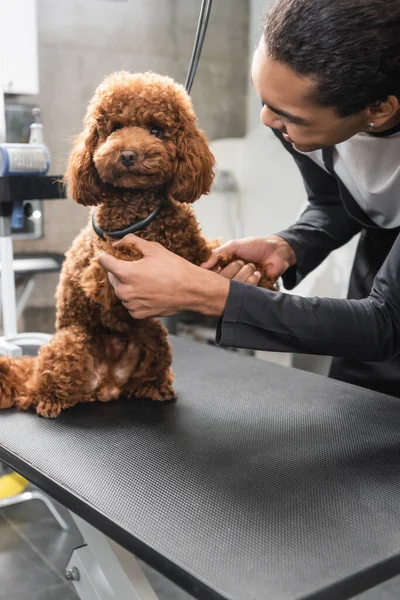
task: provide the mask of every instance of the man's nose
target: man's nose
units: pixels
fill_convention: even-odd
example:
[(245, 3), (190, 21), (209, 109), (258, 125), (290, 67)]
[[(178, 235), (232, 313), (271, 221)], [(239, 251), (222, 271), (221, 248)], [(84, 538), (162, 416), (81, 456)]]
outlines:
[(282, 122), (279, 118), (274, 112), (269, 109), (267, 105), (263, 105), (260, 115), (261, 120), (264, 125), (273, 129), (282, 130)]

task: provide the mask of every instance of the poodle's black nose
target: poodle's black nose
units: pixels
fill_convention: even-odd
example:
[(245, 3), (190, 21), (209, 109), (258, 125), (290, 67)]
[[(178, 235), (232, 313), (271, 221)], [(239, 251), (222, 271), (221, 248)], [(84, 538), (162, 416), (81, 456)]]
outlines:
[(120, 159), (123, 165), (128, 168), (134, 165), (137, 159), (137, 155), (134, 151), (128, 150), (130, 151), (125, 151), (121, 152), (120, 157)]

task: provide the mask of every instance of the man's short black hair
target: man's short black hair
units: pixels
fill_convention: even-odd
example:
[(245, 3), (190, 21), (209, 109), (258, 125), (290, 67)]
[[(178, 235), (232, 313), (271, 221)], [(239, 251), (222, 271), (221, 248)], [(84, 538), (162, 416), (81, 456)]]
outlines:
[(267, 14), (264, 31), (264, 39), (269, 56), (288, 65), (300, 75), (315, 77), (317, 83), (314, 101), (321, 105), (334, 107), (341, 117), (358, 113), (368, 106), (393, 95), (400, 99), (400, 0), (277, 0)]

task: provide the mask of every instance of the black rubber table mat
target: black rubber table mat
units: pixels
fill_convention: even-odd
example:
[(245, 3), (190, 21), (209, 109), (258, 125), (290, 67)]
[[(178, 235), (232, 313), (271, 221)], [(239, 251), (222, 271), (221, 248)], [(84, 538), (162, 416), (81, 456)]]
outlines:
[(400, 572), (400, 407), (399, 400), (295, 370), (282, 368), (223, 351), (178, 340), (174, 341), (178, 402), (170, 405), (141, 401), (81, 406), (66, 412), (57, 420), (49, 421), (10, 410), (0, 413), (0, 458), (21, 472), (41, 488), (199, 598), (246, 600), (340, 599), (349, 597)]

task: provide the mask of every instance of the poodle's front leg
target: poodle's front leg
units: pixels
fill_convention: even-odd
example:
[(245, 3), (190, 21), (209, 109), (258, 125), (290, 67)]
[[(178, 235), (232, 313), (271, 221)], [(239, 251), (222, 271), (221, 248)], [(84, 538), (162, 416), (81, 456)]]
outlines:
[(173, 375), (171, 370), (172, 354), (172, 350), (168, 340), (168, 334), (161, 322), (155, 319), (148, 319), (139, 323), (137, 330), (138, 342), (142, 350), (142, 354), (140, 363), (125, 383), (121, 392), (122, 396), (130, 398), (143, 398), (158, 401), (170, 401), (176, 399), (176, 394), (173, 387)]
[(36, 362), (36, 371), (26, 398), (20, 404), (34, 407), (39, 415), (49, 418), (57, 417), (62, 410), (83, 402), (90, 402), (94, 400), (93, 366), (94, 362), (90, 350), (87, 332), (82, 328), (78, 327), (64, 328), (57, 332), (47, 345), (41, 347)]
[[(279, 287), (275, 278), (272, 278), (266, 274), (265, 270), (265, 266), (262, 264), (256, 264), (255, 266), (257, 270), (261, 273), (261, 277), (257, 287), (259, 287), (275, 291), (279, 291)], [(205, 262), (210, 257), (212, 250), (220, 247), (223, 244), (219, 238), (218, 240), (208, 241), (206, 247), (206, 249), (202, 252), (201, 257), (202, 262)], [(220, 268), (224, 268), (237, 258), (234, 254), (221, 253), (218, 259), (218, 263), (217, 263)], [(207, 258), (203, 260), (204, 254), (207, 254)]]

